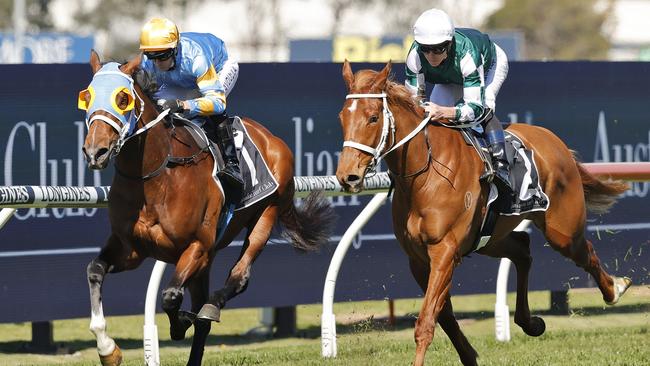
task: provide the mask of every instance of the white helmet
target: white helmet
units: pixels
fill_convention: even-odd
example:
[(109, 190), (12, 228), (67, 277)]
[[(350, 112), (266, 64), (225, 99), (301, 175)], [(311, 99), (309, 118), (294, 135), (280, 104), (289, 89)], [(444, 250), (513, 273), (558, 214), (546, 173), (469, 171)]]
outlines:
[(443, 43), (452, 39), (454, 34), (454, 26), (452, 21), (448, 14), (441, 10), (437, 9), (430, 9), (421, 14), (416, 21), (413, 30), (415, 40), (420, 44), (430, 45)]

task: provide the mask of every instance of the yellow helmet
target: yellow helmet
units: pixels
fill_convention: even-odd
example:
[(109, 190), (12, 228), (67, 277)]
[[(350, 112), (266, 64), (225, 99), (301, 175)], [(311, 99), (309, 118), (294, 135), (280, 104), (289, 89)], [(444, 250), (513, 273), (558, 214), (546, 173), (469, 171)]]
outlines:
[(159, 51), (174, 48), (176, 47), (179, 40), (179, 32), (177, 27), (170, 19), (159, 17), (157, 17), (150, 20), (143, 26), (140, 37), (140, 50), (147, 51)]

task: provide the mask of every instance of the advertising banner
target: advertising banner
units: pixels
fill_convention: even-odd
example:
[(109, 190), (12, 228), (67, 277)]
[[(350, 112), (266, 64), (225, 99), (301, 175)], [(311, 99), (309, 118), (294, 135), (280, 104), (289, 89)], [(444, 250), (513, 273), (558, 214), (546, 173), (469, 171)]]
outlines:
[(86, 61), (94, 43), (94, 37), (90, 36), (84, 37), (76, 35), (61, 33), (50, 33), (46, 32), (34, 34), (25, 34), (21, 38), (17, 38), (13, 33), (0, 33), (0, 63), (10, 64), (33, 63), (45, 64), (54, 63), (81, 63)]
[[(571, 63), (513, 62), (497, 101), (497, 114), (501, 120), (539, 125), (554, 131), (584, 162), (650, 161), (650, 125), (645, 107), (650, 97), (650, 90), (641, 75), (650, 75), (650, 63), (613, 63), (583, 62)], [(113, 173), (112, 164), (105, 172), (90, 171), (84, 163), (81, 148), (86, 131), (83, 112), (76, 109), (77, 93), (88, 85), (92, 76), (88, 64), (60, 65), (0, 65), (3, 84), (0, 88), (0, 185), (110, 186)], [(99, 252), (110, 232), (106, 208), (21, 208), (0, 232), (0, 322), (34, 321), (89, 316), (86, 266)], [(284, 140), (294, 152), (296, 175), (334, 175), (342, 143), (338, 115), (347, 94), (341, 75), (341, 63), (289, 63), (285, 64), (242, 64), (237, 84), (228, 99), (229, 113), (252, 117)], [(253, 266), (248, 289), (229, 303), (228, 307), (275, 306), (320, 302), (329, 260), (340, 237), (368, 201), (369, 197), (344, 196), (331, 198), (339, 216), (336, 231), (329, 246), (314, 254), (300, 254), (274, 236)], [(422, 296), (409, 271), (407, 259), (393, 236), (389, 202), (363, 229), (343, 263), (336, 289), (336, 301), (413, 297)], [(648, 210), (650, 183), (635, 183), (608, 215), (588, 217), (587, 236), (610, 273), (631, 276), (636, 284), (650, 283), (650, 219)], [(530, 281), (530, 289), (561, 289), (594, 285), (586, 273), (547, 246), (545, 239), (536, 233), (531, 244), (533, 259)], [(144, 306), (145, 289), (154, 260), (148, 259), (137, 271), (106, 275), (103, 297), (106, 315), (142, 313)], [(455, 271), (452, 294), (494, 292), (499, 260), (470, 254)], [(212, 268), (211, 291), (219, 289), (240, 253), (240, 240), (218, 253)], [(393, 64), (394, 80), (402, 82), (404, 64)], [(353, 64), (353, 69), (369, 68), (379, 70), (384, 64)], [(160, 290), (164, 288), (174, 266), (169, 266)], [(188, 295), (183, 308), (189, 308)]]

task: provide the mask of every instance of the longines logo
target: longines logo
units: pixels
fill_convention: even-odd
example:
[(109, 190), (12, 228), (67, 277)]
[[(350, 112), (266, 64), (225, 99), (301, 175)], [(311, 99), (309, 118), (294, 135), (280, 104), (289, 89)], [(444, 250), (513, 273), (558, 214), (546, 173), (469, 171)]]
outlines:
[(4, 187), (0, 187), (0, 203), (6, 203), (10, 202), (17, 203), (25, 203), (29, 202), (30, 197), (26, 187), (22, 186), (10, 187), (6, 187), (2, 186)]

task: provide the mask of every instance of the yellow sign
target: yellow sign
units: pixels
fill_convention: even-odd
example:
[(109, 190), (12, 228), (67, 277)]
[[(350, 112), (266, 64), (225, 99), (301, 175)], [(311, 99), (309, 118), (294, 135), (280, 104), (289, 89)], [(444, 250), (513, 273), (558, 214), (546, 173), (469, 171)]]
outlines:
[(383, 44), (381, 38), (377, 37), (343, 36), (337, 36), (333, 42), (333, 51), (332, 60), (335, 62), (342, 62), (346, 59), (351, 62), (386, 62), (390, 60), (394, 62), (404, 62), (413, 40), (413, 36), (408, 36), (403, 39), (401, 44), (396, 42), (387, 42)]

